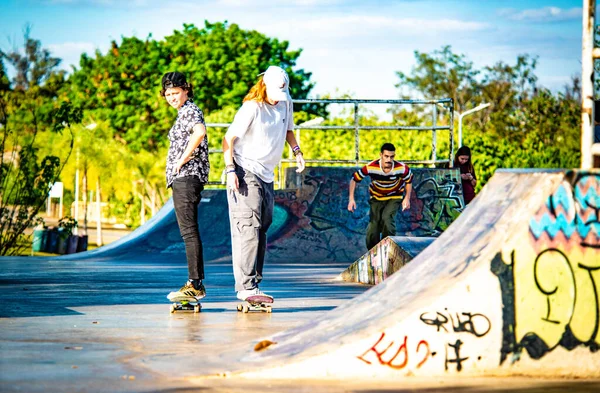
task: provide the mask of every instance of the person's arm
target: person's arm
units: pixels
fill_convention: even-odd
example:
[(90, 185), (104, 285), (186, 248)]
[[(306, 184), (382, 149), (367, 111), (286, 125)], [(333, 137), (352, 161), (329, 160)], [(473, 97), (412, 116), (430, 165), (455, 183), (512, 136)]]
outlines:
[(290, 147), (291, 147), (297, 163), (297, 167), (296, 172), (301, 173), (305, 168), (305, 161), (303, 157), (303, 153), (297, 143), (293, 130), (288, 130), (286, 136), (286, 140)]
[(367, 164), (354, 173), (349, 185), (349, 197), (348, 210), (352, 212), (356, 209), (355, 194), (356, 184), (363, 180), (367, 176), (369, 176), (368, 168)]
[(412, 172), (408, 166), (407, 165), (405, 173), (403, 177), (403, 181), (405, 182), (405, 194), (404, 198), (402, 202), (402, 211), (405, 211), (409, 209), (411, 204), (410, 201), (412, 193), (412, 184), (413, 176)]
[(224, 137), (222, 144), (225, 166), (225, 170), (227, 178), (227, 188), (237, 191), (239, 190), (239, 181), (235, 172), (235, 165), (233, 159), (233, 142), (237, 137), (231, 133), (227, 132)]
[(232, 123), (226, 133), (222, 141), (223, 155), (225, 166), (225, 171), (227, 179), (227, 188), (237, 191), (239, 191), (239, 181), (235, 171), (235, 166), (233, 156), (233, 148), (235, 139), (238, 138), (243, 137), (250, 127), (255, 118), (257, 106), (255, 102), (245, 102), (236, 114)]
[(193, 131), (184, 152), (178, 161), (175, 168), (175, 172), (178, 174), (183, 165), (184, 165), (192, 158), (192, 154), (206, 136), (206, 129), (203, 123), (197, 123), (192, 130)]
[(410, 209), (410, 201), (412, 193), (412, 183), (407, 183), (406, 185), (405, 192), (405, 196), (402, 202), (402, 211), (404, 211)]
[(354, 212), (356, 208), (356, 203), (354, 198), (356, 186), (357, 184), (355, 180), (351, 178), (349, 186), (349, 200), (348, 207), (347, 207), (350, 212)]

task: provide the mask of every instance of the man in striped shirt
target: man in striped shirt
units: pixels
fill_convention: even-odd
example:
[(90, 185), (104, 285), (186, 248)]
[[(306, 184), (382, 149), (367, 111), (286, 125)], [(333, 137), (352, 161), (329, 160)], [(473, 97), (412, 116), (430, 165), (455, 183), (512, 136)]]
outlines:
[(354, 174), (349, 187), (349, 199), (348, 210), (352, 212), (357, 208), (354, 196), (356, 184), (367, 176), (371, 176), (371, 183), (369, 187), (370, 220), (367, 230), (366, 245), (369, 250), (377, 244), (382, 239), (388, 236), (394, 236), (396, 232), (395, 216), (401, 205), (403, 211), (409, 209), (412, 190), (412, 173), (409, 167), (403, 163), (394, 160), (395, 156), (395, 145), (386, 142), (381, 148), (380, 159), (375, 160), (364, 166)]

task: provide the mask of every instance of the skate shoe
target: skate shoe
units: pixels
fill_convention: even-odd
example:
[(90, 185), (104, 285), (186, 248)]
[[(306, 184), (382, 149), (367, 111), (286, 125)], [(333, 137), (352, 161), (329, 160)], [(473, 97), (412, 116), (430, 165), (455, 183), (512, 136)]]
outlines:
[(249, 297), (253, 297), (258, 296), (270, 299), (269, 303), (273, 301), (273, 297), (263, 292), (257, 287), (252, 289), (239, 291), (237, 293), (237, 297), (239, 300), (246, 301)]
[(167, 297), (171, 299), (179, 297), (193, 297), (199, 300), (206, 296), (206, 292), (204, 287), (201, 281), (198, 285), (198, 288), (195, 288), (192, 282), (188, 281), (187, 283), (176, 292), (171, 292)]

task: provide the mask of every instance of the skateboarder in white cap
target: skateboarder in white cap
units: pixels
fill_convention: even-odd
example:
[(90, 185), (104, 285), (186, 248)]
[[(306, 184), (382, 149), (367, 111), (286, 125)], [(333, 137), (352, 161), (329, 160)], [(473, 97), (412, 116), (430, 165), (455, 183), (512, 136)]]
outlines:
[(241, 300), (247, 300), (248, 296), (266, 295), (259, 290), (259, 285), (263, 277), (263, 267), (267, 242), (266, 233), (272, 221), (274, 202), (273, 184), (275, 167), (279, 164), (286, 141), (291, 147), (297, 162), (297, 172), (303, 171), (306, 164), (293, 132), (294, 126), (292, 100), (289, 94), (289, 76), (281, 67), (270, 66), (245, 97), (243, 104), (237, 113), (223, 140), (224, 159), (226, 166), (233, 266), (237, 296)]

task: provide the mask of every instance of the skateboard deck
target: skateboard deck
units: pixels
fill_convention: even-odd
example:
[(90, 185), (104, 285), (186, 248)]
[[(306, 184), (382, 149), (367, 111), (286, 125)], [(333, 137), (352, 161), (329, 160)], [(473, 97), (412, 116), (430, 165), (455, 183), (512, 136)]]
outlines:
[(170, 310), (171, 313), (175, 313), (177, 311), (192, 311), (195, 313), (199, 313), (202, 308), (200, 301), (201, 300), (194, 297), (186, 296), (175, 296), (171, 297), (167, 296), (167, 297), (171, 303)]
[(273, 312), (270, 304), (274, 303), (271, 297), (259, 295), (254, 296), (249, 296), (245, 301), (245, 303), (237, 304), (237, 311), (240, 312), (247, 313), (251, 311), (261, 311), (269, 313)]

